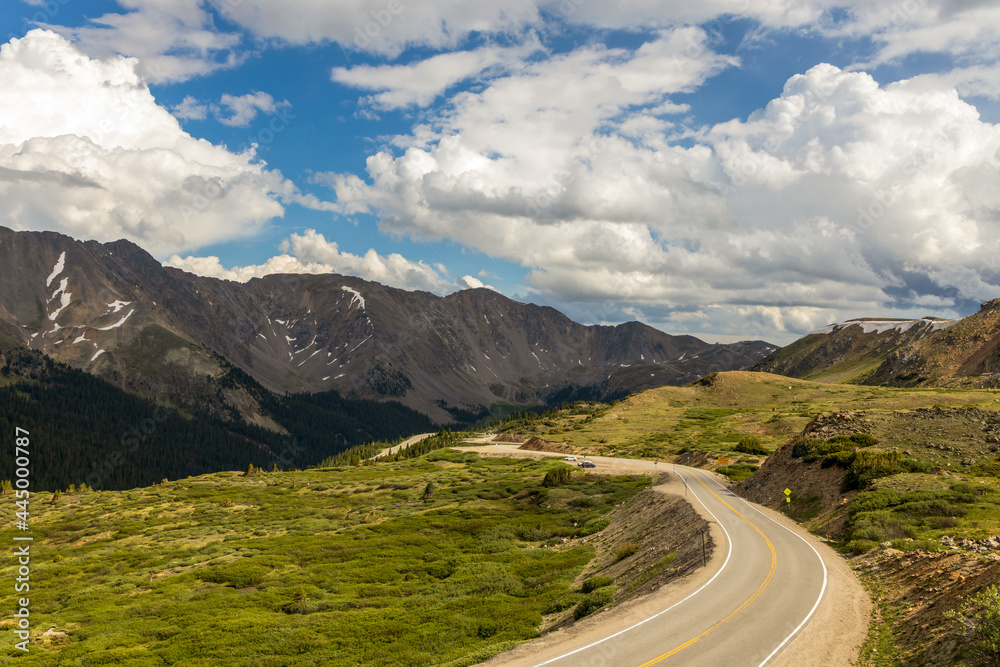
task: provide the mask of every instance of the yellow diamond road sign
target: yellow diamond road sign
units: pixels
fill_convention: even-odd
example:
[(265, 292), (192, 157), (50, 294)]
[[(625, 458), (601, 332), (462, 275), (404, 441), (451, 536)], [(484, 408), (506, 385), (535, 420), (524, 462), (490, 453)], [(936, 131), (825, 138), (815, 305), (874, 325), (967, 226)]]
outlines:
[(784, 491), (784, 494), (787, 496), (789, 496), (791, 492), (790, 489), (786, 488)]

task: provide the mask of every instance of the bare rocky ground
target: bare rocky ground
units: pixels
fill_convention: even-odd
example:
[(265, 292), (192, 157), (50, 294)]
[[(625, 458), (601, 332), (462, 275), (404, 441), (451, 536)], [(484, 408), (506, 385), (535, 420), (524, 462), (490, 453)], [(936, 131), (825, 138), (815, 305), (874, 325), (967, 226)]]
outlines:
[[(996, 527), (980, 524), (972, 536), (940, 536), (946, 552), (899, 551), (885, 541), (879, 548), (849, 561), (880, 606), (874, 617), (873, 636), (859, 662), (863, 666), (888, 665), (939, 666), (960, 664), (963, 647), (944, 614), (957, 607), (962, 597), (977, 592), (991, 584), (1000, 584), (1000, 538), (984, 532)], [(895, 412), (856, 411), (828, 414), (813, 420), (800, 437), (827, 438), (854, 433), (869, 433), (877, 438), (882, 448), (899, 451), (905, 456), (931, 462), (935, 466), (928, 476), (901, 475), (890, 487), (905, 491), (930, 485), (935, 488), (976, 479), (993, 470), (1000, 447), (1000, 413), (971, 407), (952, 409), (935, 407)], [(843, 492), (844, 471), (836, 466), (823, 468), (820, 461), (807, 463), (792, 456), (792, 445), (797, 438), (773, 453), (755, 474), (735, 487), (743, 497), (785, 512), (815, 532), (838, 538), (846, 524), (848, 503), (858, 491)], [(891, 650), (892, 656), (879, 656), (879, 629), (891, 642), (882, 641), (882, 651)], [(794, 502), (784, 509), (783, 488), (790, 488)]]
[[(977, 553), (958, 548), (941, 553), (921, 551), (907, 552), (884, 547), (853, 559), (852, 564), (864, 578), (874, 594), (881, 598), (883, 611), (876, 619), (876, 623), (890, 625), (893, 629), (893, 664), (917, 667), (943, 667), (958, 664), (964, 647), (944, 614), (947, 610), (956, 608), (963, 597), (981, 590), (990, 585), (1000, 584), (1000, 553)], [(889, 664), (878, 661), (877, 646), (872, 645), (861, 657), (861, 665)]]

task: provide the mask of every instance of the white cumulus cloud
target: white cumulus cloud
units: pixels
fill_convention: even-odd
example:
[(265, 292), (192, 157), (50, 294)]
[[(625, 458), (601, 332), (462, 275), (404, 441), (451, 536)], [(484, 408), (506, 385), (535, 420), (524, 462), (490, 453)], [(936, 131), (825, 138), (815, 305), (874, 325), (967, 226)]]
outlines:
[(258, 113), (272, 114), (282, 109), (288, 108), (292, 105), (287, 100), (277, 101), (268, 93), (259, 91), (239, 96), (228, 94), (222, 94), (220, 101), (221, 109), (217, 110), (217, 116), (220, 122), (226, 125), (234, 127), (248, 127)]
[(322, 178), (335, 189), (342, 212), (375, 212), (384, 231), (421, 238), (448, 239), (529, 268), (524, 284), (534, 298), (555, 305), (586, 321), (616, 321), (636, 312), (671, 331), (716, 332), (716, 339), (764, 337), (781, 342), (834, 320), (893, 309), (898, 315), (954, 314), (971, 300), (993, 298), (999, 288), (1000, 199), (994, 186), (1000, 173), (1000, 127), (981, 120), (976, 109), (950, 90), (915, 80), (880, 86), (871, 76), (822, 64), (788, 80), (781, 95), (748, 118), (682, 134), (653, 113), (675, 91), (688, 89), (730, 63), (705, 49), (691, 60), (685, 46), (704, 37), (696, 28), (667, 31), (631, 54), (582, 48), (495, 79), (481, 92), (462, 93), (433, 120), (369, 159), (366, 180), (350, 174), (326, 174)]
[(125, 11), (121, 13), (110, 12), (93, 18), (79, 28), (43, 23), (42, 27), (50, 28), (71, 39), (90, 57), (105, 59), (121, 54), (139, 58), (138, 71), (145, 81), (161, 83), (182, 81), (239, 65), (245, 58), (239, 47), (241, 38), (238, 34), (219, 31), (202, 0), (116, 0)]
[(327, 240), (323, 234), (311, 229), (301, 234), (293, 234), (280, 245), (281, 254), (270, 258), (262, 264), (225, 268), (217, 256), (202, 257), (173, 255), (163, 264), (196, 274), (241, 282), (276, 273), (307, 273), (312, 274), (335, 273), (355, 276), (402, 289), (422, 290), (444, 295), (459, 289), (485, 286), (482, 282), (470, 276), (451, 282), (447, 277), (447, 272), (442, 265), (431, 266), (421, 261), (412, 261), (397, 253), (383, 255), (370, 248), (363, 256), (341, 250), (336, 242)]
[(524, 57), (541, 48), (536, 38), (523, 46), (505, 48), (486, 46), (472, 50), (443, 53), (407, 65), (384, 65), (380, 66), (362, 65), (348, 68), (340, 67), (332, 69), (331, 76), (333, 81), (364, 90), (382, 91), (368, 97), (365, 101), (380, 109), (393, 109), (415, 105), (424, 107), (433, 102), (450, 86), (491, 69), (507, 67), (518, 64)]
[(206, 118), (209, 110), (208, 105), (202, 103), (190, 95), (186, 95), (180, 104), (175, 105), (170, 108), (171, 113), (177, 118), (184, 120), (202, 120)]
[(471, 33), (516, 33), (540, 21), (540, 11), (534, 0), (495, 0), (491, 2), (470, 2), (466, 0), (437, 0), (433, 2), (419, 2), (415, 0), (285, 0), (279, 3), (268, 0), (243, 0), (236, 2), (225, 0), (212, 0), (213, 4), (226, 18), (258, 36), (294, 44), (306, 44), (333, 41), (351, 48), (395, 56), (409, 46), (421, 46), (436, 49), (453, 48)]
[(61, 231), (76, 237), (110, 240), (126, 237), (161, 255), (254, 234), (284, 212), (282, 200), (322, 209), (325, 203), (304, 196), (278, 172), (265, 169), (249, 151), (237, 154), (187, 134), (167, 110), (158, 105), (138, 72), (136, 60), (113, 55), (104, 61), (87, 57), (63, 37), (51, 31), (35, 30), (0, 47), (0, 78), (4, 83), (4, 95), (0, 96), (0, 195), (5, 203), (0, 221), (15, 229)]

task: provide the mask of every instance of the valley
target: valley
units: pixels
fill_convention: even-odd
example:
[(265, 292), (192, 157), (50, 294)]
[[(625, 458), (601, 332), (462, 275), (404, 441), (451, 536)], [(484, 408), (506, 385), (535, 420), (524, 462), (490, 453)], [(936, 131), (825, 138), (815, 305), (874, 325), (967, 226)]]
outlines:
[[(645, 489), (674, 464), (702, 467), (732, 480), (739, 495), (784, 513), (842, 552), (872, 592), (879, 620), (862, 652), (866, 665), (892, 665), (879, 655), (917, 656), (943, 666), (965, 649), (951, 634), (945, 612), (1000, 574), (977, 544), (1000, 531), (990, 483), (995, 487), (997, 400), (991, 391), (876, 387), (817, 383), (760, 373), (717, 373), (688, 386), (654, 388), (614, 404), (579, 402), (540, 414), (514, 414), (493, 423), (488, 433), (438, 434), (391, 453), (369, 445), (353, 447), (304, 472), (219, 472), (122, 491), (64, 490), (58, 495), (36, 493), (38, 546), (58, 556), (39, 580), (39, 618), (45, 618), (38, 656), (101, 656), (136, 665), (235, 650), (248, 626), (272, 628), (256, 646), (273, 665), (297, 664), (293, 655), (323, 656), (324, 664), (377, 664), (386, 651), (407, 656), (411, 664), (473, 665), (536, 636), (569, 631), (593, 612), (614, 604), (600, 619), (679, 591), (702, 576), (702, 555), (685, 531), (700, 530), (685, 498), (649, 505)], [(913, 589), (909, 579), (891, 574), (916, 566), (941, 570), (941, 586)], [(852, 481), (865, 453), (888, 452), (888, 463)], [(597, 468), (586, 472), (560, 461), (568, 452), (597, 461)], [(361, 635), (374, 652), (361, 659), (352, 647)], [(646, 460), (644, 471), (615, 464), (623, 457)], [(196, 640), (193, 628), (204, 621), (212, 633)], [(916, 640), (930, 632), (938, 639), (926, 647)], [(727, 538), (713, 535), (711, 553)], [(861, 433), (870, 439), (835, 444)], [(423, 610), (402, 626), (400, 618)]]
[[(719, 547), (754, 550), (716, 528), (708, 493), (690, 493), (696, 479), (717, 498), (735, 493), (765, 517), (768, 510), (808, 531), (826, 571), (840, 572), (827, 603), (821, 590), (812, 609), (775, 598), (769, 604), (795, 611), (782, 623), (806, 629), (786, 636), (762, 625), (742, 640), (681, 644), (682, 661), (731, 660), (752, 635), (779, 665), (831, 649), (830, 619), (853, 617), (837, 661), (856, 655), (863, 666), (952, 665), (975, 648), (953, 620), (975, 593), (1000, 580), (1000, 401), (992, 389), (1000, 314), (996, 301), (962, 320), (856, 320), (830, 325), (780, 349), (756, 340), (717, 346), (631, 322), (613, 327), (579, 325), (552, 309), (518, 303), (483, 288), (437, 297), (337, 275), (274, 276), (236, 284), (165, 269), (129, 242), (102, 244), (0, 229), (0, 252), (37, 260), (0, 264), (7, 289), (0, 298), (0, 425), (37, 434), (37, 460), (53, 461), (35, 475), (33, 524), (53, 566), (36, 576), (39, 652), (28, 660), (77, 664), (93, 658), (124, 664), (202, 664), (263, 654), (263, 664), (366, 664), (532, 664), (539, 645), (557, 662), (575, 651), (567, 637), (598, 643), (634, 609), (667, 610), (698, 582), (721, 576)], [(753, 603), (753, 581), (793, 575), (774, 566), (732, 580)], [(806, 562), (780, 531), (764, 539), (784, 546), (781, 561)], [(736, 513), (727, 529), (738, 535), (746, 518), (724, 500), (715, 511)], [(727, 604), (707, 595), (698, 609), (715, 615)], [(656, 643), (628, 654), (641, 663), (658, 652)], [(245, 644), (250, 628), (267, 629), (266, 638)], [(595, 464), (587, 470), (560, 459), (570, 455)], [(2, 460), (0, 480), (13, 478), (12, 461)]]
[(396, 402), (426, 415), (437, 424), (471, 422), (511, 408), (555, 404), (579, 398), (612, 400), (649, 387), (690, 382), (712, 371), (749, 368), (777, 348), (762, 341), (710, 344), (691, 336), (673, 336), (636, 321), (613, 326), (580, 325), (553, 308), (521, 303), (484, 288), (463, 290), (443, 297), (334, 274), (274, 274), (240, 283), (195, 275), (164, 266), (128, 240), (110, 243), (82, 242), (54, 233), (16, 232), (0, 226), (0, 338), (27, 347), (149, 399), (223, 414), (234, 411), (239, 418), (272, 430), (282, 430), (243, 377), (275, 395), (337, 392), (344, 397)]
[[(781, 512), (837, 547), (862, 579), (876, 603), (871, 634), (859, 657), (863, 666), (958, 665), (971, 648), (950, 617), (968, 597), (1000, 582), (1000, 496), (997, 489), (1000, 460), (995, 432), (1000, 420), (1000, 400), (994, 390), (878, 387), (810, 382), (761, 373), (723, 373), (686, 387), (658, 389), (638, 394), (614, 406), (581, 405), (509, 422), (510, 431), (553, 441), (560, 452), (587, 454), (628, 452), (673, 462), (702, 466), (731, 477), (740, 496)], [(761, 450), (755, 455), (740, 450), (750, 437)], [(718, 456), (729, 457), (729, 465), (718, 465)]]

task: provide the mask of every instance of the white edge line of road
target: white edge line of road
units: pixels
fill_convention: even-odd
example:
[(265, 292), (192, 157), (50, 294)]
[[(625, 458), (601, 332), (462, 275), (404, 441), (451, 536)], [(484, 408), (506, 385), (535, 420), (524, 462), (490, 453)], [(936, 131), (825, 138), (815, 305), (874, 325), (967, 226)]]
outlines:
[(680, 478), (702, 506), (712, 517), (725, 534), (728, 546), (726, 559), (720, 568), (707, 582), (684, 598), (669, 607), (630, 626), (606, 637), (574, 650), (537, 664), (535, 667), (541, 667), (601, 644), (630, 631), (670, 611), (696, 595), (709, 585), (723, 572), (729, 561), (732, 553), (732, 542), (730, 536), (715, 514), (711, 512), (706, 505), (682, 475), (678, 474)]
[[(784, 648), (787, 643), (806, 625), (813, 615), (824, 597), (828, 579), (828, 572), (824, 560), (817, 550), (803, 537), (794, 531), (776, 521), (742, 498), (735, 496), (744, 504), (776, 525), (790, 533), (805, 543), (814, 553), (817, 557), (823, 569), (823, 582), (820, 593), (811, 610), (803, 620), (757, 667), (763, 667)], [(721, 488), (726, 489), (720, 484)]]

